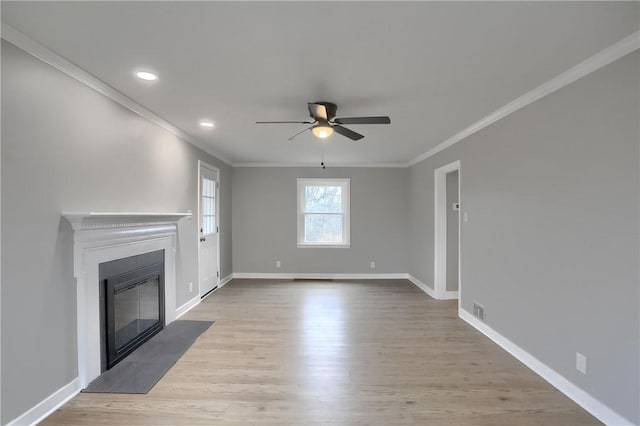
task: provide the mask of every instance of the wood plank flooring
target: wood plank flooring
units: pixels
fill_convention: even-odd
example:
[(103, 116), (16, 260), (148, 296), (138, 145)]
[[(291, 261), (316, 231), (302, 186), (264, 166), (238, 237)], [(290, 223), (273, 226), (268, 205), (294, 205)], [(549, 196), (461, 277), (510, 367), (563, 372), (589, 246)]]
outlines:
[(234, 280), (206, 299), (182, 318), (216, 320), (213, 325), (147, 395), (80, 394), (47, 419), (45, 425), (307, 425), (581, 425), (600, 424), (597, 420), (485, 337), (457, 317), (457, 301), (434, 301), (406, 280), (340, 281)]

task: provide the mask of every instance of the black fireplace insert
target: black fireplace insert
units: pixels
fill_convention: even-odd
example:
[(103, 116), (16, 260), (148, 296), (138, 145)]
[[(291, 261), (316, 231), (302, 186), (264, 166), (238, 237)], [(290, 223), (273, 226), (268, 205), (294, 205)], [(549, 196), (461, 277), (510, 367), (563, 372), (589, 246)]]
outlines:
[(164, 250), (152, 252), (100, 264), (99, 268), (101, 287), (102, 308), (101, 313), (101, 330), (102, 371), (108, 370), (161, 330), (164, 325)]

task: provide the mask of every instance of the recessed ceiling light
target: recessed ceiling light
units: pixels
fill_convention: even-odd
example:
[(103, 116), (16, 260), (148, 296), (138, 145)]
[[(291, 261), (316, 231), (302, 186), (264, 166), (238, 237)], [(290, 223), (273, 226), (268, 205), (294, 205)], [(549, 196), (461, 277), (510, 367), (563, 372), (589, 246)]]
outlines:
[(212, 121), (208, 120), (201, 120), (199, 123), (201, 127), (205, 128), (209, 128), (209, 129), (214, 127), (214, 123)]
[(136, 74), (137, 77), (143, 80), (149, 81), (153, 81), (157, 80), (157, 75), (154, 74), (150, 72), (144, 71), (140, 71), (136, 72)]

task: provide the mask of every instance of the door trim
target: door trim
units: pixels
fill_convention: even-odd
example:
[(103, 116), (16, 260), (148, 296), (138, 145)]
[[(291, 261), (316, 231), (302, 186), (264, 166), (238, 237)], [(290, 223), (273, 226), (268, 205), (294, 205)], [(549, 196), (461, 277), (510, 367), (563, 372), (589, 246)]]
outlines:
[(197, 272), (198, 280), (198, 296), (201, 298), (207, 294), (211, 293), (211, 290), (203, 295), (200, 285), (200, 265), (201, 261), (200, 256), (200, 247), (201, 211), (201, 183), (202, 179), (201, 172), (201, 168), (205, 168), (216, 174), (217, 187), (216, 190), (216, 226), (218, 227), (217, 238), (217, 250), (216, 248), (218, 275), (217, 273), (216, 284), (217, 288), (220, 288), (220, 281), (221, 279), (219, 271), (221, 270), (220, 263), (220, 200), (221, 174), (219, 169), (201, 160), (198, 160), (197, 171), (197, 233), (196, 237), (197, 245), (197, 250), (198, 268)]
[(436, 299), (459, 299), (459, 305), (462, 291), (462, 259), (461, 255), (462, 251), (462, 229), (461, 225), (463, 213), (461, 208), (458, 215), (458, 291), (446, 291), (446, 278), (447, 246), (446, 242), (447, 236), (447, 222), (446, 175), (451, 172), (458, 171), (458, 202), (462, 208), (461, 189), (462, 176), (461, 173), (461, 165), (460, 161), (455, 161), (434, 170), (434, 293)]

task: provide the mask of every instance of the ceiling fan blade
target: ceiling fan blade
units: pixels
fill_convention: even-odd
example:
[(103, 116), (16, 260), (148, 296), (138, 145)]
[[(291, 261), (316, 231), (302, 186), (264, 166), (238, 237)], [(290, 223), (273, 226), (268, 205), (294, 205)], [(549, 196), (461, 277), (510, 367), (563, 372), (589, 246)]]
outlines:
[(364, 138), (364, 135), (362, 135), (356, 132), (342, 126), (339, 125), (335, 125), (331, 127), (335, 130), (334, 131), (342, 135), (355, 141)]
[(308, 103), (308, 108), (311, 115), (315, 120), (320, 119), (326, 121), (328, 120), (327, 110), (325, 106), (325, 105), (314, 103)]
[(303, 133), (311, 129), (314, 126), (307, 128), (297, 133), (289, 138), (288, 137), (288, 141), (290, 141), (292, 140)]
[(388, 116), (375, 116), (373, 117), (356, 117), (336, 118), (334, 121), (339, 124), (389, 124), (392, 122)]
[(287, 123), (294, 124), (314, 124), (314, 122), (304, 121), (257, 121), (256, 124), (283, 124)]

